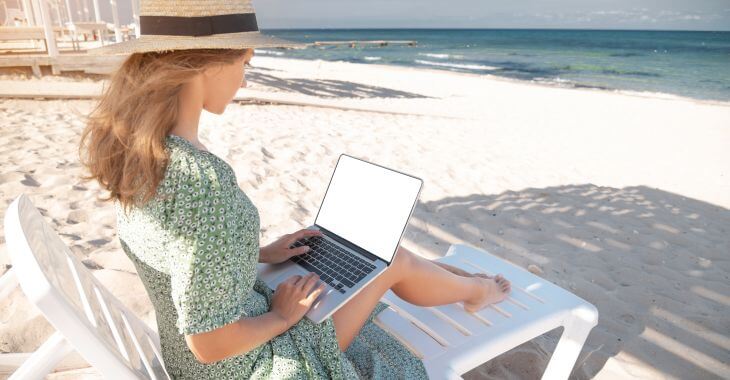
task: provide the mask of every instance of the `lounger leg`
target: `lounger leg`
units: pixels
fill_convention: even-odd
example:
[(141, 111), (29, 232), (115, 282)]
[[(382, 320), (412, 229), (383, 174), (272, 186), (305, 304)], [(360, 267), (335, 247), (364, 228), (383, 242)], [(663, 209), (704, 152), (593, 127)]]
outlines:
[(45, 342), (10, 376), (8, 380), (33, 379), (43, 379), (49, 373), (53, 371), (56, 366), (63, 358), (74, 350), (72, 345), (58, 332), (56, 332)]
[(568, 378), (572, 371), (579, 354), (590, 331), (595, 325), (578, 317), (574, 317), (566, 325), (560, 339), (542, 376), (542, 380), (563, 380)]

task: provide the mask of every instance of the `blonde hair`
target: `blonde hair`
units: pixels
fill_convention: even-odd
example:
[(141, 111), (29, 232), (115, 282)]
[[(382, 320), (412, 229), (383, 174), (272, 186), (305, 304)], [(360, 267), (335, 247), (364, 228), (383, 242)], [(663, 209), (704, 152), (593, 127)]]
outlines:
[(243, 55), (253, 53), (253, 49), (190, 49), (164, 52), (135, 53), (128, 57), (112, 76), (97, 105), (88, 117), (86, 128), (82, 131), (79, 149), (80, 162), (91, 174), (82, 179), (96, 179), (102, 187), (110, 192), (108, 198), (98, 198), (103, 201), (118, 200), (126, 211), (134, 205), (138, 206), (147, 202), (155, 196), (157, 188), (164, 175), (169, 158), (165, 151), (165, 138), (174, 126), (178, 116), (178, 98), (182, 85), (207, 67), (232, 63)]

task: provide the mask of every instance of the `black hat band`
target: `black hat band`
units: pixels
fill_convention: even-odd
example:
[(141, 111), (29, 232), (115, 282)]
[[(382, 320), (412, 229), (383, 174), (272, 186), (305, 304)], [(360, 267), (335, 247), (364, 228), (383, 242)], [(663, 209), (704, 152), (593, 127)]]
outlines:
[(162, 35), (185, 36), (204, 36), (218, 34), (258, 31), (258, 29), (255, 13), (244, 13), (242, 14), (230, 14), (209, 16), (191, 17), (169, 16), (140, 16), (139, 18), (141, 35)]

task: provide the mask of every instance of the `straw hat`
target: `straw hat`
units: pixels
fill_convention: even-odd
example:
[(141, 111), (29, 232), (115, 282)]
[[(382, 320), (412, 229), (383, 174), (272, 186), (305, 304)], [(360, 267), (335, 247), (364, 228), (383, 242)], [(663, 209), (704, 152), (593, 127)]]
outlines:
[(88, 52), (100, 54), (126, 54), (140, 52), (209, 48), (214, 49), (238, 49), (262, 47), (291, 47), (302, 46), (302, 44), (260, 34), (258, 29), (254, 9), (250, 0), (189, 0), (177, 1), (155, 0), (140, 0), (140, 37), (135, 39), (92, 49)]

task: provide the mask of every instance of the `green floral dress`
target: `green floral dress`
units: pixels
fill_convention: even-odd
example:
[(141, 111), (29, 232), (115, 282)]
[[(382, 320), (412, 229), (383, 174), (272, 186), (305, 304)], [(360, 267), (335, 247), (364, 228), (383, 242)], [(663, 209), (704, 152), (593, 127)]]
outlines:
[(183, 335), (210, 331), (245, 317), (254, 317), (269, 311), (274, 292), (256, 275), (259, 252), (259, 216), (257, 208), (239, 187), (233, 169), (222, 159), (210, 152), (196, 148), (191, 142), (177, 135), (167, 135), (164, 145), (170, 159), (163, 178), (153, 199), (141, 207), (133, 207), (128, 215), (115, 201), (118, 234), (123, 250), (133, 262), (155, 309), (165, 367), (172, 378), (189, 379), (347, 379), (370, 378), (378, 379), (427, 378), (423, 363), (398, 341), (374, 323), (373, 318), (388, 305), (380, 301), (358, 335), (344, 353), (338, 348), (332, 317), (317, 325), (305, 317), (285, 332), (246, 353), (209, 364), (199, 363), (187, 346)]

